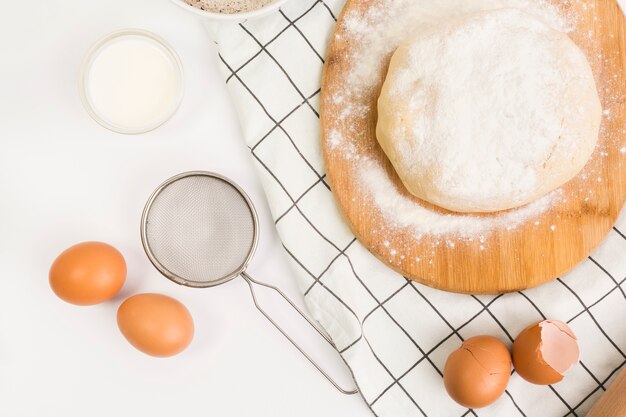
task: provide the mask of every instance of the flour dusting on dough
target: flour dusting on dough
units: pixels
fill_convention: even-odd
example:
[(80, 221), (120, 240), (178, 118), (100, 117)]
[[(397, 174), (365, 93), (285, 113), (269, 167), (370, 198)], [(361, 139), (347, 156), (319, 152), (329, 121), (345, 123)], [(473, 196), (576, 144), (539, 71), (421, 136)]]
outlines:
[[(403, 0), (381, 0), (364, 11), (353, 9), (343, 18), (341, 30), (335, 35), (352, 46), (344, 54), (345, 74), (349, 74), (326, 100), (339, 113), (329, 124), (327, 132), (334, 131), (328, 147), (352, 167), (360, 186), (359, 193), (374, 203), (385, 222), (371, 233), (383, 236), (391, 232), (407, 231), (419, 239), (429, 234), (433, 243), (433, 252), (411, 260), (428, 263), (434, 253), (434, 246), (445, 245), (452, 249), (460, 242), (473, 242), (483, 250), (490, 248), (489, 236), (497, 229), (513, 230), (525, 224), (550, 231), (551, 223), (545, 224), (538, 219), (541, 214), (574, 198), (560, 190), (524, 207), (492, 216), (489, 220), (479, 216), (455, 214), (442, 214), (431, 210), (395, 187), (391, 178), (380, 163), (359, 152), (377, 145), (363, 138), (355, 126), (371, 117), (371, 113), (377, 110), (371, 106), (369, 99), (373, 89), (380, 85), (385, 76), (383, 66), (395, 49), (417, 28), (434, 25), (464, 14), (509, 7), (519, 9), (534, 16), (549, 26), (566, 33), (577, 30), (578, 16), (564, 15), (552, 0), (449, 0), (427, 1)], [(587, 204), (593, 204), (596, 197), (594, 187), (585, 187), (585, 181), (595, 181), (601, 174), (602, 164), (589, 163), (580, 175), (581, 188), (576, 190)], [(622, 89), (616, 86), (616, 80), (597, 79), (598, 88), (603, 104), (620, 102), (626, 98), (620, 96)], [(614, 135), (600, 144), (594, 156), (617, 149), (626, 159), (626, 126), (622, 136)], [(584, 50), (594, 69), (612, 60), (618, 60), (619, 56), (604, 56), (599, 45)], [(389, 261), (398, 264), (408, 255), (407, 248), (389, 248)], [(574, 4), (579, 8), (595, 6), (586, 0), (562, 0), (562, 5)], [(605, 137), (612, 113), (608, 111), (604, 114), (600, 135)]]

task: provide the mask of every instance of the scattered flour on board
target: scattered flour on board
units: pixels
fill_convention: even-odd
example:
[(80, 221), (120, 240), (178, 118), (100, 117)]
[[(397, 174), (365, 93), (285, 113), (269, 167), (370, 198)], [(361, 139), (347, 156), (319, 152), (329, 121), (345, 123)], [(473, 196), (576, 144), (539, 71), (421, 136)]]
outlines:
[(540, 214), (550, 207), (553, 202), (560, 194), (560, 190), (555, 191), (532, 203), (515, 210), (509, 211), (493, 216), (487, 216), (452, 214), (444, 214), (434, 211), (422, 206), (396, 190), (395, 185), (380, 164), (370, 159), (364, 158), (360, 163), (359, 172), (361, 182), (368, 190), (376, 205), (383, 214), (390, 219), (390, 223), (397, 227), (410, 227), (420, 234), (430, 234), (434, 235), (449, 234), (461, 238), (466, 238), (477, 235), (487, 235), (495, 228), (505, 228), (512, 230), (530, 218)]
[[(337, 37), (343, 36), (355, 46), (348, 53), (347, 60), (350, 66), (342, 86), (335, 91), (330, 99), (336, 104), (341, 103), (343, 110), (337, 119), (337, 128), (332, 130), (327, 144), (353, 163), (364, 194), (368, 194), (388, 223), (373, 232), (383, 235), (388, 227), (410, 229), (418, 240), (424, 235), (434, 235), (434, 246), (444, 244), (451, 248), (455, 248), (455, 241), (476, 241), (483, 251), (488, 244), (487, 238), (494, 229), (504, 228), (511, 230), (531, 220), (536, 227), (546, 227), (554, 231), (556, 226), (542, 223), (537, 217), (558, 203), (566, 202), (568, 197), (559, 189), (536, 201), (518, 209), (491, 216), (482, 216), (467, 214), (444, 214), (430, 210), (398, 191), (390, 178), (379, 163), (359, 153), (353, 142), (360, 140), (353, 126), (368, 116), (373, 110), (366, 98), (384, 76), (383, 64), (400, 43), (417, 28), (424, 28), (464, 14), (497, 9), (506, 7), (519, 9), (531, 14), (550, 27), (568, 33), (577, 27), (577, 16), (567, 16), (547, 0), (448, 0), (430, 1), (400, 0), (381, 0), (378, 5), (370, 8), (363, 15), (355, 11), (345, 15), (343, 22), (343, 29)], [(604, 83), (597, 88), (605, 88), (599, 93), (609, 100), (614, 99), (611, 86)], [(597, 168), (587, 166), (582, 176), (598, 178)], [(390, 248), (390, 258), (396, 258), (396, 254), (403, 258), (402, 248)], [(565, 4), (576, 2), (592, 8), (594, 3), (587, 3), (583, 0), (562, 0)], [(609, 59), (601, 55), (599, 47), (594, 58), (599, 62)], [(590, 190), (584, 200), (592, 200), (595, 196)], [(603, 116), (608, 120), (612, 115), (607, 111)], [(626, 155), (626, 145), (620, 151)], [(418, 257), (415, 262), (423, 261)]]
[(351, 59), (352, 67), (347, 84), (351, 87), (350, 91), (358, 92), (359, 88), (369, 88), (374, 85), (381, 73), (383, 58), (393, 52), (403, 40), (417, 28), (423, 29), (436, 26), (443, 22), (456, 17), (476, 12), (492, 10), (508, 7), (522, 10), (534, 16), (552, 28), (565, 32), (572, 30), (570, 19), (561, 15), (556, 7), (544, 0), (450, 0), (428, 1), (402, 0), (384, 0), (377, 6), (369, 8), (364, 15), (354, 12), (344, 17), (343, 24), (347, 34), (366, 47), (353, 49)]

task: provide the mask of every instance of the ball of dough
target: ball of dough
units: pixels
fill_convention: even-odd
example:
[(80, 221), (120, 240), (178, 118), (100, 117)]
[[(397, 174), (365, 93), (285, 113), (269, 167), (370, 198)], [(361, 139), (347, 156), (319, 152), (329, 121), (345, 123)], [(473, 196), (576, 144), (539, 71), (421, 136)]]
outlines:
[(572, 179), (584, 166), (591, 155), (597, 142), (601, 117), (601, 106), (590, 66), (584, 54), (566, 34), (552, 29), (527, 13), (513, 8), (467, 15), (443, 26), (418, 32), (395, 51), (378, 102), (377, 139), (405, 186), (415, 196), (449, 210), (460, 212), (491, 212), (519, 207), (541, 197)]

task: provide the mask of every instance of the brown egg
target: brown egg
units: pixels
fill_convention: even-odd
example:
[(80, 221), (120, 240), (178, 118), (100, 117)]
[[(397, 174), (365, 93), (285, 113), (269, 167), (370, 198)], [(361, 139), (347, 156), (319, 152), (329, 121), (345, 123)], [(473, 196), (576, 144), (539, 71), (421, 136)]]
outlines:
[(531, 383), (543, 385), (553, 384), (562, 380), (565, 372), (578, 362), (580, 353), (576, 337), (572, 331), (565, 323), (555, 320), (544, 320), (526, 328), (516, 338), (513, 345), (513, 361), (516, 372), (523, 378)]
[(49, 272), (49, 283), (55, 294), (65, 301), (77, 305), (94, 305), (113, 298), (123, 286), (126, 276), (126, 263), (120, 252), (110, 245), (99, 242), (84, 242), (70, 247), (58, 256), (52, 265)]
[(171, 356), (181, 352), (189, 345), (193, 337), (194, 329), (193, 319), (185, 306), (174, 298), (159, 294), (138, 294), (127, 299), (118, 309), (117, 318), (118, 325), (125, 338), (137, 349), (149, 355), (160, 357)]
[(511, 368), (511, 358), (507, 347), (497, 338), (490, 336), (478, 336), (467, 339), (463, 342), (460, 348), (451, 353), (446, 362), (443, 373), (443, 379), (446, 390), (452, 399), (463, 406), (470, 408), (482, 408), (496, 401), (504, 392), (509, 380)]

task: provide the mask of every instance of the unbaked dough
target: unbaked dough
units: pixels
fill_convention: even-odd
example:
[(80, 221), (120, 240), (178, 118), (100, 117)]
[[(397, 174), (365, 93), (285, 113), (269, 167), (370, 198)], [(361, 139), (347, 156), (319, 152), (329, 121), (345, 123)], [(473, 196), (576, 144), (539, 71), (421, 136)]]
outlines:
[(530, 202), (561, 186), (579, 173), (590, 157), (597, 142), (602, 111), (591, 68), (584, 54), (567, 35), (547, 26), (532, 16), (517, 9), (501, 9), (462, 17), (440, 27), (419, 31), (394, 52), (378, 102), (377, 138), (406, 188), (417, 197), (449, 210), (460, 212), (490, 212), (514, 208)]

